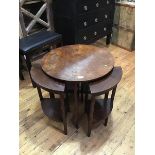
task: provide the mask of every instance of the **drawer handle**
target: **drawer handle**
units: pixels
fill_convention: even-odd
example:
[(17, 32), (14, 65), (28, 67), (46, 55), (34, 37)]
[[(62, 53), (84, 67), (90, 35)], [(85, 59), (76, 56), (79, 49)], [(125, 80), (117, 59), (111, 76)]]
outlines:
[(98, 22), (98, 18), (95, 18), (95, 22), (97, 23)]
[(99, 3), (96, 3), (96, 7), (99, 7)]
[(86, 27), (87, 26), (87, 22), (84, 22), (84, 26)]
[(109, 0), (107, 0), (107, 4), (109, 4)]
[(107, 30), (105, 26), (104, 29), (105, 32)]
[(86, 5), (83, 7), (86, 12), (88, 9), (88, 7)]
[(85, 36), (82, 38), (85, 40), (88, 38)]
[(95, 37), (97, 34), (96, 30), (94, 33)]
[(105, 16), (106, 20), (108, 17), (108, 15), (106, 13)]

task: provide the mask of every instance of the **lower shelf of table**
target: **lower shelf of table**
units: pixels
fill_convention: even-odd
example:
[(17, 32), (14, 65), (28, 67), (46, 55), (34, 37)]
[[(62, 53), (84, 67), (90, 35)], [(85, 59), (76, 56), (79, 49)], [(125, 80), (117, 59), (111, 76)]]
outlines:
[[(93, 118), (96, 120), (103, 120), (107, 118), (111, 112), (112, 110), (112, 105), (110, 103), (110, 99), (107, 100), (109, 101), (105, 104), (104, 105), (104, 100), (102, 99), (96, 99), (94, 109), (94, 113)], [(89, 114), (90, 105), (91, 101), (89, 99), (87, 103), (87, 108), (86, 113)]]
[[(42, 101), (41, 99), (41, 104), (43, 112), (47, 117), (53, 120), (58, 121), (62, 121), (62, 112), (60, 107), (61, 107), (60, 103), (61, 104), (59, 99), (55, 99), (45, 98)], [(96, 99), (95, 105), (94, 108), (94, 120), (98, 120), (97, 121), (106, 119), (108, 117), (112, 110), (112, 105), (110, 103), (110, 98), (106, 104), (104, 104), (103, 99)], [(87, 105), (86, 113), (89, 114), (90, 104), (90, 100), (88, 100)], [(65, 107), (66, 114), (67, 116), (67, 107)]]
[(60, 106), (60, 101), (59, 99), (55, 99), (45, 98), (41, 100), (41, 103), (42, 109), (44, 113), (47, 117), (56, 121), (62, 121), (62, 113), (60, 108), (61, 104)]

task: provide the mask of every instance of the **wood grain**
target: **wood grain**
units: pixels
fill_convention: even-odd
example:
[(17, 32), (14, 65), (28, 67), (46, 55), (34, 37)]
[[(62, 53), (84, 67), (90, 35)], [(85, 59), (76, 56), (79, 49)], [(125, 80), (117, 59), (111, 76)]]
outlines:
[(46, 74), (56, 79), (72, 82), (79, 81), (77, 82), (89, 81), (97, 79), (104, 76), (105, 75), (111, 71), (114, 65), (114, 60), (112, 55), (107, 51), (105, 49), (90, 45), (82, 45), (78, 44), (80, 45), (71, 45), (62, 47), (52, 50), (43, 57), (41, 64), (42, 68)]
[[(92, 134), (90, 138), (86, 136), (87, 126), (87, 120), (85, 115), (79, 120), (80, 124), (79, 130), (75, 129), (72, 122), (72, 115), (70, 112), (68, 115), (68, 134), (67, 136), (60, 132), (63, 128), (62, 123), (55, 122), (48, 119), (43, 114), (40, 103), (39, 98), (37, 94), (37, 90), (32, 87), (28, 74), (24, 71), (24, 76), (26, 80), (20, 81), (19, 96), (20, 103), (19, 104), (20, 118), (20, 122), (19, 127), (20, 133), (19, 137), (20, 147), (19, 151), (21, 155), (49, 155), (53, 154), (62, 155), (74, 155), (72, 154), (81, 155), (87, 155), (85, 154), (94, 155), (134, 155), (134, 95), (135, 97), (134, 90), (134, 52), (129, 52), (125, 50), (115, 46), (111, 45), (109, 47), (105, 47), (101, 40), (95, 44), (95, 45), (109, 50), (114, 57), (116, 66), (121, 66), (123, 70), (123, 76), (121, 81), (117, 88), (116, 96), (115, 97), (113, 110), (109, 118), (106, 128), (103, 121), (92, 125)], [(44, 97), (49, 93), (43, 92)], [(73, 110), (72, 103), (71, 105), (71, 111)], [(79, 110), (82, 110), (81, 106)], [(83, 104), (78, 103), (82, 106)]]

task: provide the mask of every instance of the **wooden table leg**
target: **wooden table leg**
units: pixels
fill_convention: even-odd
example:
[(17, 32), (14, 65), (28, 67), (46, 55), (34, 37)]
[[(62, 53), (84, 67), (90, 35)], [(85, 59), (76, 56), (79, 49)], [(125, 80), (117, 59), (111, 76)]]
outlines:
[(91, 133), (91, 131), (93, 119), (94, 110), (95, 98), (93, 95), (91, 98), (90, 113), (89, 111), (88, 122), (88, 131), (87, 136), (90, 137)]
[(111, 96), (111, 103), (110, 101), (111, 111), (113, 108), (113, 103), (116, 91), (117, 87), (117, 86), (114, 88), (113, 88)]
[(61, 104), (62, 118), (63, 118), (64, 130), (65, 135), (67, 135), (67, 121), (65, 109), (64, 100), (64, 95), (60, 95)]
[(79, 111), (78, 101), (77, 94), (77, 85), (78, 85), (75, 81), (74, 86), (74, 98), (75, 102), (74, 100), (75, 104), (75, 108), (73, 109), (75, 109), (74, 114), (75, 112), (75, 125), (78, 130), (79, 126), (78, 123), (79, 115), (78, 117)]

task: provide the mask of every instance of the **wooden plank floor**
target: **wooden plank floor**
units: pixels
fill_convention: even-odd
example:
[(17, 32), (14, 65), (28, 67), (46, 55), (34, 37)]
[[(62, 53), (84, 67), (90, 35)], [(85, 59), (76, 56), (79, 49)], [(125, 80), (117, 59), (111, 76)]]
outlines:
[[(52, 121), (47, 118), (42, 112), (39, 100), (36, 89), (32, 88), (28, 74), (24, 71), (25, 81), (20, 81), (19, 88), (19, 109), (20, 113), (19, 124), (19, 134), (20, 132), (19, 138), (20, 142), (19, 147), (19, 151), (21, 155), (48, 155), (52, 154), (57, 155), (134, 155), (134, 106), (134, 99), (135, 95), (134, 88), (134, 70), (135, 68), (134, 57), (135, 59), (134, 52), (129, 52), (113, 45), (106, 47), (100, 42), (96, 43), (97, 46), (105, 48), (110, 51), (115, 58), (115, 66), (121, 66), (123, 69), (123, 78), (118, 86), (115, 98), (113, 111), (112, 111), (107, 127), (104, 126), (102, 121), (93, 127), (91, 136), (89, 139), (86, 135), (86, 117), (84, 114), (80, 121), (80, 127), (78, 132), (72, 124), (71, 119), (71, 112), (68, 116), (68, 135), (64, 135), (60, 130), (63, 129), (63, 125), (61, 123)], [(44, 96), (48, 95), (45, 91)]]

